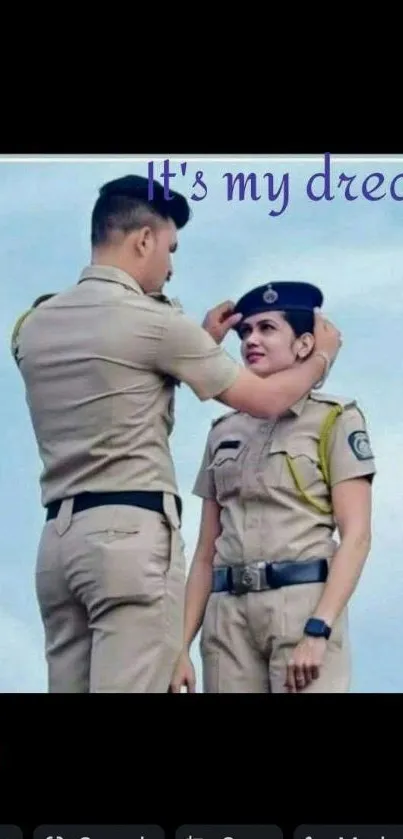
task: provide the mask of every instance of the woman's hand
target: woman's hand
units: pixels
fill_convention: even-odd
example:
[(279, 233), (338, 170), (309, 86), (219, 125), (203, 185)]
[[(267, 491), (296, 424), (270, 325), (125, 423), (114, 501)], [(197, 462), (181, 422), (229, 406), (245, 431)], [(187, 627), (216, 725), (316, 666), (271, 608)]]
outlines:
[(188, 651), (184, 650), (181, 654), (177, 662), (170, 685), (170, 692), (175, 693), (180, 693), (182, 687), (186, 687), (188, 693), (192, 693), (196, 692), (196, 680), (194, 667)]
[(299, 692), (309, 685), (312, 681), (318, 678), (320, 674), (320, 669), (326, 652), (327, 642), (325, 638), (304, 637), (295, 648), (287, 667), (285, 686), (288, 692)]

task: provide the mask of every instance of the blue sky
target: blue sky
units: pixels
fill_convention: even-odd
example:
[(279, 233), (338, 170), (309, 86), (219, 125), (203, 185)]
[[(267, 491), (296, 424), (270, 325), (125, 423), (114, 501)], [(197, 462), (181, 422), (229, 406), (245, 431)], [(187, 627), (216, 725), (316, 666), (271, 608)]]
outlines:
[[(354, 660), (353, 691), (403, 692), (403, 647), (401, 641), (403, 582), (401, 551), (403, 528), (403, 461), (401, 320), (403, 315), (403, 202), (392, 199), (390, 192), (391, 179), (403, 172), (403, 159), (330, 159), (334, 200), (314, 202), (307, 197), (306, 184), (311, 175), (323, 169), (323, 156), (302, 160), (284, 159), (194, 160), (190, 157), (170, 158), (172, 171), (179, 173), (170, 183), (188, 195), (203, 195), (205, 190), (193, 188), (196, 170), (203, 170), (208, 195), (201, 201), (191, 201), (194, 219), (180, 235), (180, 246), (175, 258), (175, 274), (167, 292), (179, 298), (187, 312), (200, 322), (208, 308), (226, 298), (235, 299), (255, 284), (277, 280), (306, 280), (320, 285), (325, 295), (325, 310), (343, 331), (344, 347), (327, 383), (327, 391), (356, 397), (366, 413), (378, 470), (374, 488), (373, 541), (371, 553), (349, 611)], [(1, 538), (0, 585), (0, 692), (41, 692), (47, 689), (42, 634), (34, 592), (34, 569), (37, 545), (43, 521), (38, 482), (40, 466), (26, 408), (22, 382), (9, 354), (9, 335), (16, 318), (41, 293), (56, 291), (74, 283), (90, 259), (89, 236), (90, 214), (101, 183), (128, 172), (147, 174), (147, 160), (132, 160), (0, 161), (0, 373), (4, 397), (0, 420), (3, 455), (0, 470)], [(189, 562), (196, 543), (200, 502), (190, 494), (212, 418), (222, 412), (218, 403), (201, 404), (187, 387), (181, 387), (177, 397), (177, 421), (172, 443), (185, 510), (184, 534)], [(373, 172), (383, 173), (385, 198), (374, 202), (361, 197), (348, 202), (337, 186), (341, 172), (356, 176), (351, 189), (358, 192), (365, 178)], [(255, 172), (262, 194), (261, 200), (227, 201), (225, 172)], [(272, 173), (276, 192), (285, 174), (289, 177), (289, 198), (285, 210), (275, 218), (269, 211), (282, 209), (283, 199), (268, 201), (266, 173)], [(238, 342), (233, 334), (226, 342), (227, 349), (238, 358)], [(396, 193), (403, 195), (403, 177), (396, 182)], [(180, 176), (180, 162), (187, 161), (186, 177)], [(200, 674), (197, 643), (192, 654)], [(162, 164), (154, 157), (156, 176), (162, 171)], [(374, 188), (376, 177), (367, 184)]]

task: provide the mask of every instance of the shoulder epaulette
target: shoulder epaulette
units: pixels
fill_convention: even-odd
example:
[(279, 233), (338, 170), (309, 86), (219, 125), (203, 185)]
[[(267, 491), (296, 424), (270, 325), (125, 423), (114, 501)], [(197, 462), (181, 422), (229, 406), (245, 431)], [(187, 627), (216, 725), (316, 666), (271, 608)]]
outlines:
[(317, 402), (333, 405), (338, 405), (343, 408), (351, 405), (355, 405), (356, 401), (354, 398), (346, 397), (324, 393), (316, 391), (312, 391), (309, 396), (310, 399)]
[(239, 413), (240, 412), (236, 410), (232, 410), (212, 420), (211, 425), (213, 427), (214, 427), (221, 422), (229, 417)]

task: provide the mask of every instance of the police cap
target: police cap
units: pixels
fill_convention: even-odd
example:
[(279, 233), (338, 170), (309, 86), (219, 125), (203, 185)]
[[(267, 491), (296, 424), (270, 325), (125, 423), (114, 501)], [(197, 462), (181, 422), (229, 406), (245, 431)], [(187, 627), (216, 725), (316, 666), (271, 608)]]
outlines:
[[(323, 295), (319, 288), (309, 283), (302, 282), (283, 281), (270, 283), (256, 287), (241, 297), (236, 304), (232, 314), (242, 314), (242, 320), (253, 315), (271, 311), (300, 311), (313, 312), (314, 308), (320, 308), (323, 303)], [(237, 331), (241, 324), (240, 322), (233, 328)]]
[(164, 218), (170, 217), (178, 229), (183, 228), (190, 218), (190, 209), (187, 199), (179, 193), (170, 189), (169, 197), (165, 197), (163, 184), (155, 180), (151, 181), (146, 177), (135, 175), (127, 175), (104, 184), (100, 189), (99, 193), (100, 197), (126, 196), (134, 199), (138, 199), (147, 203), (159, 214)]

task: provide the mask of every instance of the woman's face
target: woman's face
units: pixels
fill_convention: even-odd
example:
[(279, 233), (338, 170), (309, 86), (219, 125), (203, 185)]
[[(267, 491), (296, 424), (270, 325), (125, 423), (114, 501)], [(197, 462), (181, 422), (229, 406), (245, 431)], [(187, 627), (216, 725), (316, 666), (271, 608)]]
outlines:
[(313, 336), (306, 332), (301, 338), (296, 338), (291, 326), (287, 323), (281, 312), (272, 311), (247, 317), (242, 323), (239, 330), (241, 338), (241, 354), (245, 365), (257, 375), (265, 377), (273, 373), (288, 369), (294, 366), (311, 352), (314, 341)]

